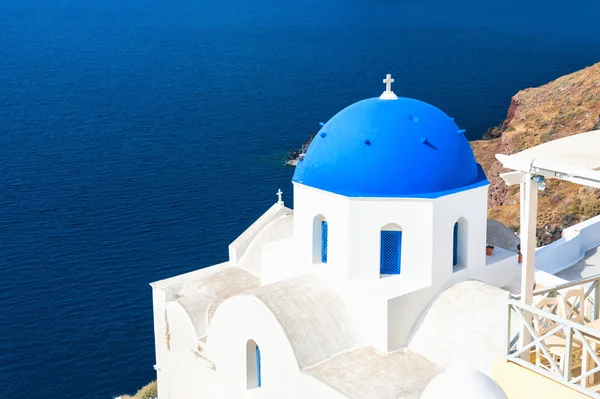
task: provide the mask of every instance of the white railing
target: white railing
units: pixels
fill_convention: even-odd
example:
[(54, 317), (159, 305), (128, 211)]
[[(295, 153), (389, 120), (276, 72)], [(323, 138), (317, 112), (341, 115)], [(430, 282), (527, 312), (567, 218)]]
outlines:
[[(519, 295), (510, 295), (508, 300), (507, 345), (506, 355), (508, 360), (592, 397), (600, 399), (600, 394), (589, 386), (591, 377), (600, 370), (600, 331), (585, 325), (597, 319), (599, 315), (600, 275), (548, 288), (544, 288), (534, 292), (534, 303), (539, 303), (542, 299), (555, 297), (569, 289), (589, 285), (583, 297), (584, 303), (575, 302), (569, 305), (576, 311), (584, 307), (585, 314), (584, 323), (580, 324), (552, 312), (521, 302)], [(511, 326), (515, 320), (523, 325), (532, 339), (525, 345), (517, 334), (511, 335)], [(544, 323), (547, 328), (537, 330), (531, 320), (537, 320), (537, 325)]]

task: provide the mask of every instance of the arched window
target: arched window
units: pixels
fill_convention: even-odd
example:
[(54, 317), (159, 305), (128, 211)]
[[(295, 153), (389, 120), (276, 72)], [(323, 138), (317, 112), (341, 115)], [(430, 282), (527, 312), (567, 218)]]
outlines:
[(461, 217), (453, 226), (453, 246), (452, 259), (453, 271), (463, 270), (467, 265), (468, 243), (468, 224), (466, 219)]
[(328, 259), (328, 223), (324, 216), (320, 215), (316, 215), (313, 221), (313, 263), (316, 264), (321, 263), (326, 264)]
[(256, 346), (255, 353), (256, 360), (257, 376), (257, 386), (260, 387), (261, 387), (261, 354), (259, 346)]
[(401, 270), (401, 260), (402, 238), (402, 229), (397, 225), (391, 224), (383, 227), (380, 233), (380, 241), (381, 245), (380, 252), (380, 274), (400, 274)]
[(261, 358), (260, 349), (258, 345), (252, 340), (247, 341), (246, 356), (247, 385), (247, 389), (251, 389), (261, 387)]

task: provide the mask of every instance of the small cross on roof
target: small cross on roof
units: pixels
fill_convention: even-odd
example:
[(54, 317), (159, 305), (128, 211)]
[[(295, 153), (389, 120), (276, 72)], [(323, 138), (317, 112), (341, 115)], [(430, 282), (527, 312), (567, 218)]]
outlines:
[(391, 74), (387, 74), (385, 79), (383, 79), (383, 83), (387, 84), (386, 85), (386, 89), (382, 94), (379, 99), (390, 100), (396, 99), (398, 98), (395, 94), (391, 89), (391, 84), (395, 81), (392, 77)]

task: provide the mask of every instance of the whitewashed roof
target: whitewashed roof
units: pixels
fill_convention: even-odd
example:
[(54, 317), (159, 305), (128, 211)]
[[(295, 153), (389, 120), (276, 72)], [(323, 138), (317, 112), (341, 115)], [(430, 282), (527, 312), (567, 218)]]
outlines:
[(353, 322), (345, 304), (327, 283), (313, 276), (305, 275), (263, 286), (246, 292), (257, 297), (269, 308), (284, 330), (299, 366), (302, 369), (312, 366), (340, 353), (347, 351), (360, 345), (360, 340)]
[(496, 157), (506, 168), (521, 172), (537, 174), (550, 178), (556, 178), (594, 187), (600, 188), (600, 129), (567, 137), (548, 142), (528, 149), (512, 155), (497, 154)]
[(596, 170), (600, 169), (600, 130), (596, 130), (567, 137), (548, 142), (528, 149), (515, 154), (516, 156), (539, 160), (555, 162), (583, 168)]

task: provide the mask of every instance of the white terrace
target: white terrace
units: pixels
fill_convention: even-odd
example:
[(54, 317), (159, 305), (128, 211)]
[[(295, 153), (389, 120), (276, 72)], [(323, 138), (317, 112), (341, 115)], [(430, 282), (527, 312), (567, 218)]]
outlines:
[[(546, 178), (555, 178), (600, 189), (600, 131), (593, 131), (561, 139), (532, 148), (514, 155), (497, 155), (498, 160), (506, 167), (514, 171), (501, 175), (508, 185), (521, 184), (521, 244), (523, 259), (520, 295), (511, 294), (508, 300), (507, 347), (506, 354), (508, 362), (513, 362), (591, 397), (600, 398), (600, 310), (600, 257), (597, 250), (600, 239), (600, 217), (594, 218), (564, 231), (561, 239), (536, 251), (537, 190), (544, 190)], [(520, 323), (519, 333), (511, 334), (510, 325), (515, 319)], [(534, 293), (534, 280), (538, 284)], [(555, 279), (551, 273), (563, 281)]]

